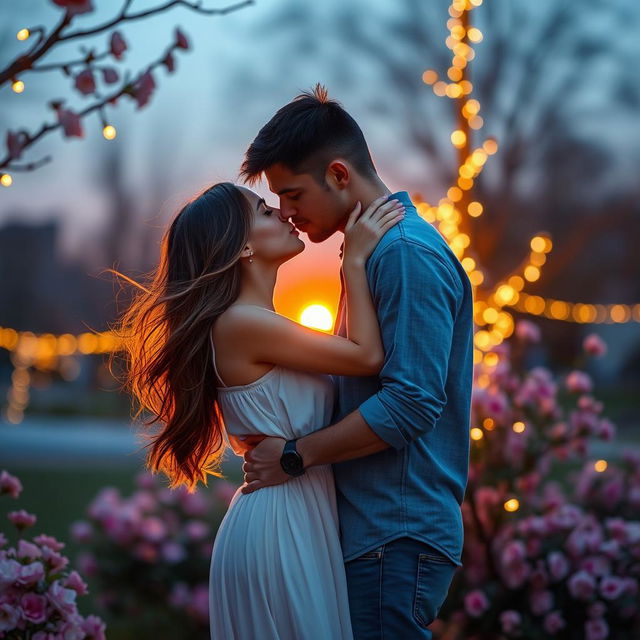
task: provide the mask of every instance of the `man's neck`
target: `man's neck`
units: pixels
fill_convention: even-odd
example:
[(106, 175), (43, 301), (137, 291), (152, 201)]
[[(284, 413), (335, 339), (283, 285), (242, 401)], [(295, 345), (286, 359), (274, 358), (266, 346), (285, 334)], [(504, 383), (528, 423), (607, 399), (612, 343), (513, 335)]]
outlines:
[[(389, 195), (392, 193), (380, 178), (376, 178), (375, 181), (362, 182), (353, 192), (354, 206), (357, 201), (361, 202), (363, 211), (375, 200), (385, 195)], [(348, 218), (348, 214), (347, 214), (339, 230), (344, 234), (344, 227)]]

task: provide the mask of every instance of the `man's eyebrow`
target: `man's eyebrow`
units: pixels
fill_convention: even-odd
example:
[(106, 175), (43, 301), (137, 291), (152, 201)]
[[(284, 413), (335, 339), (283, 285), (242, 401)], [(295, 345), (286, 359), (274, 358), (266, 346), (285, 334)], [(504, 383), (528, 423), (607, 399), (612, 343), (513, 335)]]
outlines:
[(294, 188), (289, 188), (283, 189), (277, 192), (277, 194), (278, 196), (295, 191), (297, 191), (301, 189), (297, 187), (292, 187)]

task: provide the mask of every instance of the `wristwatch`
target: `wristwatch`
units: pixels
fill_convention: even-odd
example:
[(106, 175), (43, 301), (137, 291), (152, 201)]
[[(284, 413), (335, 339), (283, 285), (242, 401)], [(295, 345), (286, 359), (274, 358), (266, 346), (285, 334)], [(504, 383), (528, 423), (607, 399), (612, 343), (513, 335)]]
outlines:
[(294, 477), (303, 475), (305, 471), (302, 457), (296, 448), (297, 438), (286, 442), (280, 461), (282, 469), (288, 474)]

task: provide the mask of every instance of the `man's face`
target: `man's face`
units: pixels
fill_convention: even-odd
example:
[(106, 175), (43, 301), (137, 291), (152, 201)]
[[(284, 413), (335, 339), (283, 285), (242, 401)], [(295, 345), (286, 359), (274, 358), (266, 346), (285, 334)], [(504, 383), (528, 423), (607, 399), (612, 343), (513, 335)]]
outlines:
[(319, 184), (310, 174), (296, 174), (282, 164), (278, 163), (268, 168), (265, 173), (270, 190), (280, 198), (280, 215), (285, 219), (289, 219), (298, 230), (307, 234), (311, 242), (317, 243), (322, 242), (339, 230), (343, 230), (346, 215), (348, 211), (347, 193), (343, 190), (332, 187), (330, 183), (323, 185)]

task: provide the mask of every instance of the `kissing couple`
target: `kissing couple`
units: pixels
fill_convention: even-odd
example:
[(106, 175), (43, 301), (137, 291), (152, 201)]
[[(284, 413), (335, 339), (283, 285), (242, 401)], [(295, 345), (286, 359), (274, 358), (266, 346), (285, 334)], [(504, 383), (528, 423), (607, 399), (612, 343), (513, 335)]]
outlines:
[[(462, 557), (463, 535), (461, 508), (468, 476), (470, 410), (473, 357), (472, 287), (464, 269), (437, 229), (419, 216), (406, 190), (392, 193), (378, 176), (360, 126), (320, 84), (283, 106), (260, 131), (247, 150), (240, 176), (251, 186), (264, 177), (279, 204), (273, 207), (247, 186), (225, 182), (215, 184), (186, 204), (172, 221), (163, 238), (160, 261), (151, 283), (134, 299), (122, 320), (130, 390), (162, 428), (151, 436), (146, 466), (169, 476), (171, 488), (186, 484), (190, 491), (216, 473), (227, 446), (244, 457), (245, 483), (236, 491), (215, 538), (210, 565), (210, 634), (212, 640), (415, 640), (432, 637), (429, 625), (437, 616)], [(340, 304), (333, 336), (304, 326), (274, 312), (273, 295), (279, 267), (305, 249), (300, 231), (316, 244), (343, 233)]]

